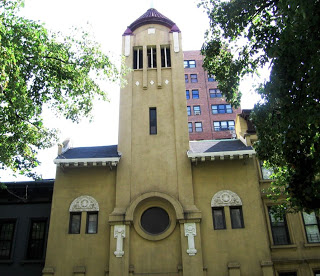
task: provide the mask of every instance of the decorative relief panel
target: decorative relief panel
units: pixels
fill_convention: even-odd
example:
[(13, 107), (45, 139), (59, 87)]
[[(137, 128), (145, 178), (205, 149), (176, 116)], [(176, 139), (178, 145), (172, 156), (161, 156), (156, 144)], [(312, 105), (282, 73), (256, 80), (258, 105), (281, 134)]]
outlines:
[(188, 247), (187, 252), (189, 255), (190, 256), (194, 256), (197, 252), (196, 248), (195, 250), (195, 245), (194, 238), (196, 235), (196, 224), (194, 223), (184, 223), (185, 236), (187, 236), (188, 240)]
[(99, 207), (98, 203), (93, 197), (86, 195), (76, 198), (71, 204), (69, 210), (71, 212), (94, 211), (99, 211)]
[(235, 193), (229, 190), (224, 190), (217, 192), (213, 197), (211, 201), (211, 207), (226, 206), (241, 206), (242, 204), (242, 202), (239, 196)]
[(114, 238), (118, 239), (117, 240), (116, 247), (116, 251), (114, 251), (115, 256), (118, 257), (122, 257), (124, 255), (123, 244), (123, 240), (125, 237), (125, 225), (115, 225), (114, 228)]

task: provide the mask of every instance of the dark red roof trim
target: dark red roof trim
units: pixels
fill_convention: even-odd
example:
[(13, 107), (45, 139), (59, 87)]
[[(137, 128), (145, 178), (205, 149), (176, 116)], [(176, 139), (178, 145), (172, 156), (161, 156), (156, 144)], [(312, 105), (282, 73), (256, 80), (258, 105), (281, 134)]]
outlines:
[(169, 28), (171, 32), (180, 32), (179, 28), (177, 27), (175, 23), (168, 18), (163, 15), (153, 8), (150, 9), (131, 24), (124, 33), (123, 35), (131, 35), (133, 31), (142, 26), (148, 24), (158, 24), (163, 25)]

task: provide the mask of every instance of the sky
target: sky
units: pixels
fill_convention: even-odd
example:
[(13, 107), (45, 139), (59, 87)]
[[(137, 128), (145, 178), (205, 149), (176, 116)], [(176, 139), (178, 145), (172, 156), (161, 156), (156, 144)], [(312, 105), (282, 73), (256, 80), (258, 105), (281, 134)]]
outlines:
[[(209, 25), (209, 20), (202, 8), (197, 8), (197, 1), (193, 0), (111, 0), (25, 0), (25, 6), (21, 11), (22, 16), (45, 23), (47, 29), (67, 33), (73, 26), (82, 27), (90, 31), (96, 41), (101, 44), (102, 50), (118, 60), (121, 54), (122, 40), (122, 34), (130, 24), (147, 11), (150, 7), (154, 7), (161, 13), (176, 23), (182, 34), (183, 50), (199, 50), (204, 40), (204, 34)], [(110, 102), (96, 101), (93, 112), (94, 121), (90, 123), (85, 119), (79, 124), (75, 124), (61, 118), (56, 118), (50, 111), (46, 110), (43, 115), (46, 126), (59, 129), (59, 142), (61, 143), (67, 138), (71, 138), (73, 147), (108, 145), (118, 144), (118, 119), (120, 87), (115, 84), (105, 83), (104, 85), (108, 91)], [(36, 171), (41, 174), (44, 179), (55, 178), (55, 166), (52, 162), (57, 155), (57, 144), (54, 147), (40, 152), (39, 157), (41, 164)], [(253, 91), (252, 87), (268, 73), (263, 72), (261, 79), (248, 77), (241, 82), (240, 90), (243, 94), (241, 108), (252, 108), (254, 104), (259, 98)], [(29, 180), (25, 177), (14, 177), (9, 171), (0, 171), (0, 181), (18, 181)]]

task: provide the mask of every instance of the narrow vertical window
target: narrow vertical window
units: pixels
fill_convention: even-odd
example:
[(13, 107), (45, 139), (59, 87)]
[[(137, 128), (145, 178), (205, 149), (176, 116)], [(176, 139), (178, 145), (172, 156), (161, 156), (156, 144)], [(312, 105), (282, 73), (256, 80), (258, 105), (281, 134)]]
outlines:
[(71, 234), (78, 234), (80, 233), (81, 219), (81, 213), (76, 212), (71, 212), (70, 215), (69, 232)]
[(164, 67), (171, 67), (171, 63), (170, 48), (169, 46), (162, 46), (161, 49), (161, 66)]
[(47, 224), (46, 220), (33, 220), (35, 221), (31, 221), (30, 227), (30, 231), (28, 243), (27, 254), (27, 259), (37, 260), (45, 258), (44, 257), (44, 246), (45, 242), (46, 226)]
[(143, 67), (143, 52), (142, 48), (136, 48), (135, 50), (134, 48), (133, 55), (133, 69), (142, 69)]
[(319, 233), (320, 225), (320, 221), (318, 217), (316, 216), (315, 212), (312, 212), (309, 214), (305, 212), (303, 212), (303, 218), (305, 229), (306, 234), (308, 243), (320, 243), (320, 231)]
[(189, 90), (186, 90), (186, 98), (187, 100), (190, 99), (190, 94)]
[(155, 46), (151, 46), (147, 48), (148, 67), (149, 68), (156, 68), (157, 66), (156, 52), (156, 48)]
[(224, 211), (224, 207), (216, 207), (212, 208), (213, 223), (214, 227), (215, 230), (224, 229), (226, 229), (225, 216)]
[(188, 122), (188, 128), (190, 134), (191, 132), (192, 134), (193, 130), (192, 122)]
[(189, 106), (187, 106), (187, 115), (190, 116), (191, 114), (191, 107)]
[(96, 212), (87, 212), (87, 220), (86, 229), (86, 233), (90, 234), (94, 234), (97, 233), (98, 223), (98, 213)]
[(3, 259), (10, 259), (12, 251), (13, 240), (15, 227), (15, 220), (2, 220), (4, 221), (0, 221), (0, 260)]
[(188, 83), (189, 82), (188, 75), (189, 74), (185, 74), (185, 83)]
[(149, 110), (150, 126), (150, 134), (153, 135), (157, 134), (157, 117), (156, 108), (150, 108)]
[(274, 245), (283, 245), (290, 244), (290, 240), (289, 235), (286, 218), (285, 214), (279, 217), (276, 217), (274, 213), (270, 207), (269, 208), (269, 215), (271, 228), (273, 240)]
[(242, 228), (244, 228), (243, 215), (242, 211), (242, 207), (240, 206), (231, 206), (229, 207), (230, 211), (231, 223), (233, 229)]

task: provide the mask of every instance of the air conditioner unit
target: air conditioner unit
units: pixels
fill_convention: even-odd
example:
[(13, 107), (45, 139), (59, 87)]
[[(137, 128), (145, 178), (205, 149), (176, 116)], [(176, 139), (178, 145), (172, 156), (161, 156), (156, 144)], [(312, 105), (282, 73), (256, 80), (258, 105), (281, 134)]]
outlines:
[(194, 115), (200, 115), (202, 113), (199, 111), (194, 111)]

